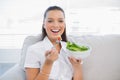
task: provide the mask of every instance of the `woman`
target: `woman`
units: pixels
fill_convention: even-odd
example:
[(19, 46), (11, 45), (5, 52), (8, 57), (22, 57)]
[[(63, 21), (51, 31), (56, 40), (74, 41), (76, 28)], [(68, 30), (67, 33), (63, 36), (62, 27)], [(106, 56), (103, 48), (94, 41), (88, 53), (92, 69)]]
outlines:
[[(67, 41), (66, 32), (65, 15), (63, 9), (57, 6), (52, 6), (48, 8), (45, 13), (44, 16), (42, 31), (42, 40), (35, 44), (30, 47), (29, 48), (27, 52), (25, 64), (26, 76), (27, 80), (82, 80), (82, 73), (81, 60), (76, 59), (73, 57), (67, 57), (66, 55), (65, 46)], [(59, 35), (60, 37), (61, 35), (62, 39), (60, 42), (56, 42), (58, 38)]]

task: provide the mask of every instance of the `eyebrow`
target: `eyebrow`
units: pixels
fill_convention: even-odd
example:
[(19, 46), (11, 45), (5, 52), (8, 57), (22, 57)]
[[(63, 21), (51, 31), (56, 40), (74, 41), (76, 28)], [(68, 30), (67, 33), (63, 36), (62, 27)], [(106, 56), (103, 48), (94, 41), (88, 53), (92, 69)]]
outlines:
[[(65, 19), (63, 18), (57, 18), (60, 19)], [(47, 18), (50, 19), (54, 19), (52, 18)]]

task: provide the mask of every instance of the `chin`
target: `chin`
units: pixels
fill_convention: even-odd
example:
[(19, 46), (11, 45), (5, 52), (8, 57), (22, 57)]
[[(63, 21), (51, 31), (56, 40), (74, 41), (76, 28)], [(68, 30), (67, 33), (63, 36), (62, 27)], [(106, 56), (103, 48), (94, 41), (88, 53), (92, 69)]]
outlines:
[(54, 40), (58, 39), (57, 38), (57, 36), (52, 36), (51, 38)]

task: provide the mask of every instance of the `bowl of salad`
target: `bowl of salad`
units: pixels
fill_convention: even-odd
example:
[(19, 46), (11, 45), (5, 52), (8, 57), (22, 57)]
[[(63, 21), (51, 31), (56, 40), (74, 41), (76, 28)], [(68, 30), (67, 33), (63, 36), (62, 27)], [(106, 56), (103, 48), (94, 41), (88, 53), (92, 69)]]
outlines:
[(82, 44), (68, 41), (66, 47), (67, 52), (68, 56), (72, 56), (76, 58), (76, 59), (80, 59), (78, 58), (83, 59), (89, 56), (91, 52), (91, 47), (90, 46), (86, 44)]

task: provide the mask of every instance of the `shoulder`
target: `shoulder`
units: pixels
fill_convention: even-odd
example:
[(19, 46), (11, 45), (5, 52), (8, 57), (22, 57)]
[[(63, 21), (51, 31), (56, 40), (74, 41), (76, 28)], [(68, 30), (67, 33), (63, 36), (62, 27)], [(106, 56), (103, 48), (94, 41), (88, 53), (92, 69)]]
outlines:
[(41, 51), (43, 47), (44, 49), (43, 45), (44, 45), (43, 41), (40, 41), (28, 47), (28, 51), (34, 51), (35, 52), (41, 49)]
[(43, 43), (44, 45), (43, 41), (40, 41), (30, 46), (33, 48), (42, 47)]

